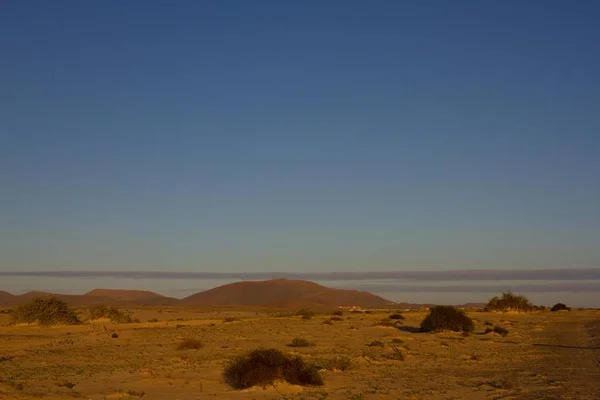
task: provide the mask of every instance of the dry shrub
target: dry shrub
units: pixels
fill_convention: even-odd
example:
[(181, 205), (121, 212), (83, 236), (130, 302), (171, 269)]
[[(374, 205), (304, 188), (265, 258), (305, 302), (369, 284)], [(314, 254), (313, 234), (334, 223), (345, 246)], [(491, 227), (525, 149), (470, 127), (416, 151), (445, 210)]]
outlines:
[(22, 323), (37, 323), (45, 326), (62, 324), (71, 325), (78, 324), (81, 322), (74, 311), (70, 309), (67, 303), (54, 297), (46, 298), (36, 298), (22, 305), (16, 307), (12, 314), (13, 324)]
[(332, 315), (337, 316), (343, 316), (343, 311), (341, 310), (337, 310), (333, 312), (332, 311)]
[(234, 322), (241, 321), (240, 319), (233, 317), (230, 316), (223, 319), (224, 324), (225, 323), (229, 323)]
[(534, 310), (534, 306), (530, 302), (525, 296), (515, 294), (509, 291), (510, 292), (503, 293), (501, 297), (494, 297), (490, 299), (488, 303), (484, 309), (484, 311), (530, 311)]
[(369, 347), (385, 347), (385, 346), (384, 342), (377, 340), (375, 340), (368, 344)]
[(204, 347), (204, 342), (200, 340), (196, 339), (189, 338), (184, 340), (177, 345), (176, 349), (179, 350), (196, 350), (200, 349)]
[(342, 371), (346, 371), (350, 369), (353, 365), (352, 358), (345, 356), (337, 356), (327, 359), (317, 359), (316, 364), (318, 369), (324, 369), (330, 371), (336, 371), (334, 370)]
[(429, 315), (421, 322), (421, 332), (431, 332), (448, 330), (458, 332), (464, 331), (469, 332), (474, 331), (474, 325), (472, 320), (467, 316), (465, 312), (452, 306), (435, 306), (430, 311)]
[(265, 386), (274, 383), (279, 380), (284, 380), (291, 384), (304, 385), (323, 385), (323, 379), (316, 366), (305, 362), (302, 357), (287, 355), (276, 349), (265, 349), (261, 348), (249, 352), (232, 360), (226, 367), (224, 371), (224, 377), (227, 383), (235, 389), (245, 389), (254, 386)]
[(91, 319), (109, 318), (112, 323), (120, 324), (121, 323), (131, 323), (135, 321), (132, 318), (132, 312), (128, 310), (120, 310), (115, 307), (109, 307), (105, 305), (96, 305), (89, 308), (88, 313)]
[(292, 347), (310, 347), (314, 346), (314, 344), (308, 340), (303, 338), (294, 338), (289, 346)]

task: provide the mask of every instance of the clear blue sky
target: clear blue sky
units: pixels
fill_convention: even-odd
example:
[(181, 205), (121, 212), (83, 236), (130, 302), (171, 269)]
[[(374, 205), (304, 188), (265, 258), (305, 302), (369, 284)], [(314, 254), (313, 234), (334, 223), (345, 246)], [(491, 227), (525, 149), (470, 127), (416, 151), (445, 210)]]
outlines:
[(235, 272), (244, 271), (340, 271), (487, 268), (583, 268), (600, 266), (600, 3), (591, 1), (241, 1), (5, 1), (0, 4), (0, 270), (161, 270)]

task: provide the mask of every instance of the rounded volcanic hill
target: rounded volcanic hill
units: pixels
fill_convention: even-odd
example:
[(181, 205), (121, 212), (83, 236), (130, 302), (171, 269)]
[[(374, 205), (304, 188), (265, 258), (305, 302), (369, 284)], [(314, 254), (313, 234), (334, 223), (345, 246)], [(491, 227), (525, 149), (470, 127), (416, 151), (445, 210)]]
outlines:
[(329, 288), (309, 281), (282, 279), (236, 282), (198, 293), (182, 299), (182, 304), (193, 306), (247, 306), (270, 307), (290, 307), (307, 306), (322, 307), (355, 306), (368, 308), (387, 307), (394, 306), (396, 303), (370, 293), (361, 291)]

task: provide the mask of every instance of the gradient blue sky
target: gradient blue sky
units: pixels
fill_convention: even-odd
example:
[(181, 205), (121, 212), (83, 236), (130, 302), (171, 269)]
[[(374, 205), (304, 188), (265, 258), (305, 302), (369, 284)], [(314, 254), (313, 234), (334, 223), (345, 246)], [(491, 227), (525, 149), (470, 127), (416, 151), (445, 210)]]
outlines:
[(156, 270), (238, 272), (251, 271), (338, 271), (452, 269), (599, 268), (600, 264), (600, 4), (590, 1), (422, 1), (204, 1), (2, 2), (0, 13), (0, 270)]

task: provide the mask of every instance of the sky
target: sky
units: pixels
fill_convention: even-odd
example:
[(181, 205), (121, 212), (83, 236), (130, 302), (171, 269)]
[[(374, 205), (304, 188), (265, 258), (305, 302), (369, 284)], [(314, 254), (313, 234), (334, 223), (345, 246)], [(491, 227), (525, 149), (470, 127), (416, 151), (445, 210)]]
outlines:
[[(115, 277), (17, 276), (24, 271), (143, 271), (245, 273), (290, 273), (404, 271), (583, 269), (600, 268), (600, 79), (600, 4), (592, 1), (340, 1), (151, 1), (140, 2), (12, 1), (0, 5), (0, 290), (75, 290), (115, 284)], [(148, 284), (147, 289), (173, 294), (183, 290), (216, 286), (217, 278), (185, 280), (176, 277), (137, 281), (128, 277), (122, 285)], [(387, 297), (408, 300), (438, 292), (404, 293), (401, 286)], [(590, 289), (570, 290), (575, 302), (590, 303)], [(440, 301), (456, 301), (456, 290), (436, 295)], [(353, 287), (363, 286), (377, 292), (368, 282), (351, 281)], [(464, 297), (482, 296), (465, 290)]]

